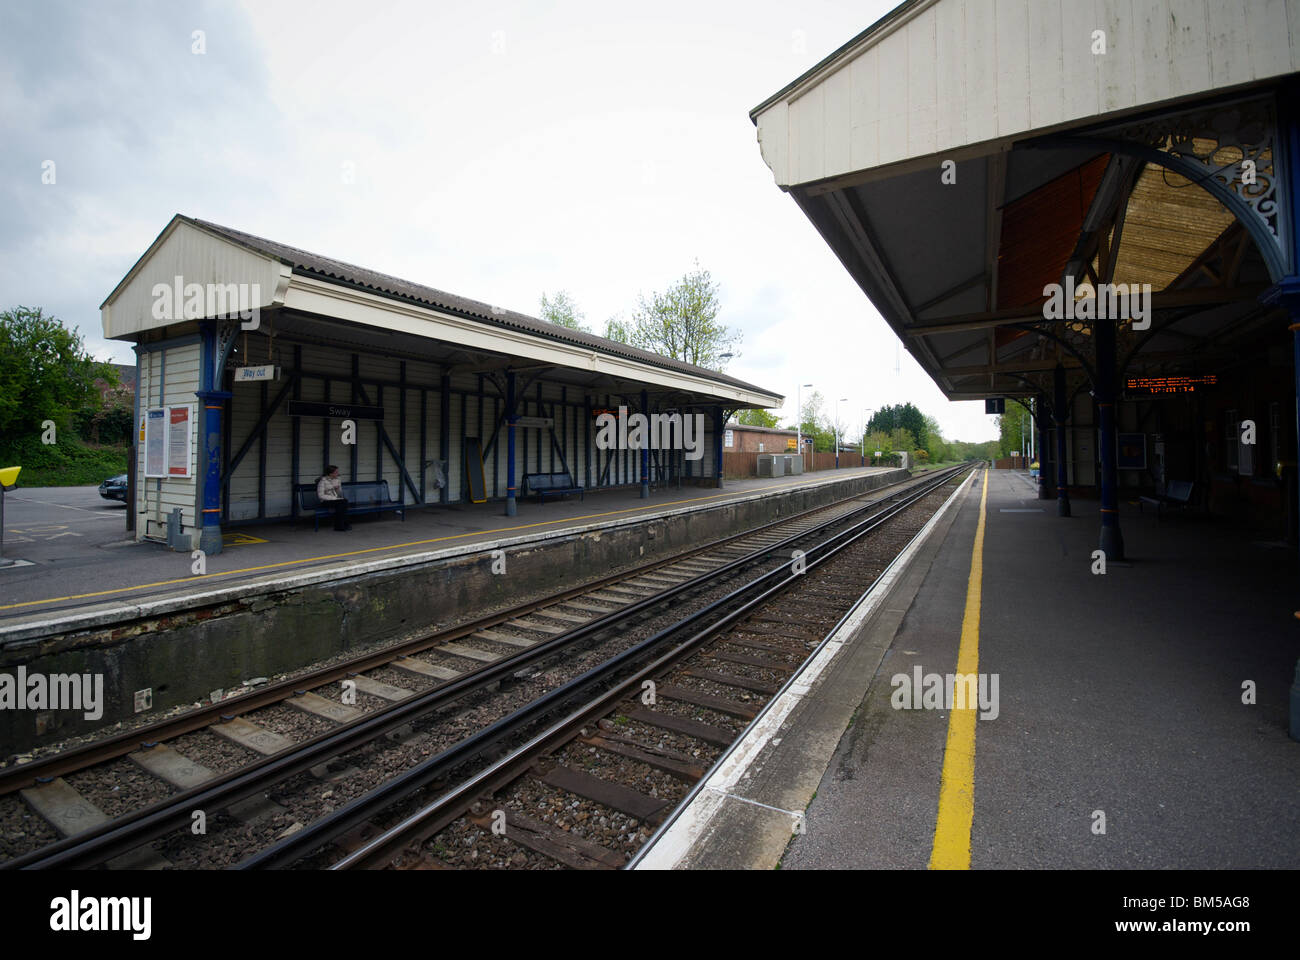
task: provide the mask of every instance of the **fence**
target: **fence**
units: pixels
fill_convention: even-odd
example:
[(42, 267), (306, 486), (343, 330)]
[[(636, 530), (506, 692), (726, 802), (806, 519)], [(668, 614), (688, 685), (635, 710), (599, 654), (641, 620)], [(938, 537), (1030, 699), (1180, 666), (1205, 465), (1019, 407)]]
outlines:
[[(729, 479), (743, 479), (757, 476), (757, 458), (759, 454), (752, 452), (724, 452), (723, 457), (724, 478)], [(835, 452), (818, 452), (814, 454), (805, 453), (803, 457), (804, 472), (835, 470)], [(859, 453), (841, 452), (839, 462), (840, 469), (862, 466), (862, 459)], [(877, 465), (896, 465), (895, 458), (882, 457)]]

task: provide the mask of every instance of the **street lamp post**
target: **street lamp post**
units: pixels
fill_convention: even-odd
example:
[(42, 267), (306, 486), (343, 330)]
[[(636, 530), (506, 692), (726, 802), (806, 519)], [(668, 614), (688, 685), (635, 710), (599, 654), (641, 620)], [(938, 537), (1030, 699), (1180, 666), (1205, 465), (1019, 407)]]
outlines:
[(835, 409), (835, 421), (833, 425), (833, 434), (835, 446), (835, 469), (839, 469), (839, 449), (840, 445), (838, 437), (838, 402), (847, 402), (847, 398), (840, 398), (836, 400)]
[(867, 435), (867, 430), (869, 422), (869, 415), (874, 408), (865, 408), (863, 411), (863, 429), (860, 453), (861, 452), (862, 466), (865, 466), (865, 450)]
[(802, 410), (801, 407), (801, 389), (804, 387), (812, 387), (813, 383), (798, 385), (797, 388), (796, 414), (797, 436), (797, 451), (800, 457), (802, 464), (803, 456), (801, 425)]

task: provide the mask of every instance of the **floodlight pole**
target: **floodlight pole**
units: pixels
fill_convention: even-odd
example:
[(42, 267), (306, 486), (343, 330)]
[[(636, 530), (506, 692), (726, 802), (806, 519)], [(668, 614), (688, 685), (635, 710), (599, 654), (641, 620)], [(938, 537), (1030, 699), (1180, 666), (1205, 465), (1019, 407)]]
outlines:
[(837, 398), (835, 405), (835, 421), (833, 424), (833, 434), (835, 446), (835, 469), (839, 470), (839, 460), (840, 446), (838, 436), (838, 402), (847, 402), (847, 398)]
[(814, 384), (809, 383), (797, 386), (796, 415), (797, 445), (797, 449), (802, 461), (803, 455), (801, 425), (801, 418), (802, 414), (801, 405), (801, 389), (804, 387), (810, 387)]

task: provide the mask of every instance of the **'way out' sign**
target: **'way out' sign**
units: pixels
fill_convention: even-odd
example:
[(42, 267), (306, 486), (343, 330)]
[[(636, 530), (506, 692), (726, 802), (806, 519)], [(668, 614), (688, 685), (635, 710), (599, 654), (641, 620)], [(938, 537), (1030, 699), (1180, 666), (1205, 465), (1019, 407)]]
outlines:
[(277, 379), (278, 370), (275, 365), (237, 367), (234, 371), (234, 382), (249, 382), (272, 381)]

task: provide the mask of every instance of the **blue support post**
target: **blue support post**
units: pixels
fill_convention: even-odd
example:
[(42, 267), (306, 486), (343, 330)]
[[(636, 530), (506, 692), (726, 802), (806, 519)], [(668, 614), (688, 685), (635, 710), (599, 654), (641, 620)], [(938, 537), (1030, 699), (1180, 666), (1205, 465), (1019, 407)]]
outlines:
[(1067, 401), (1065, 372), (1063, 366), (1058, 363), (1054, 371), (1054, 392), (1053, 413), (1056, 430), (1056, 453), (1058, 517), (1071, 517), (1071, 511), (1068, 488), (1066, 445), (1066, 428), (1069, 418)]
[(445, 472), (444, 481), (439, 498), (442, 504), (449, 504), (449, 492), (451, 476), (450, 453), (450, 376), (444, 372), (440, 378), (439, 401), (439, 456), (442, 467)]
[(218, 554), (222, 551), (221, 502), (222, 413), (225, 401), (233, 397), (229, 391), (205, 390), (196, 394), (203, 407), (202, 448), (199, 460), (203, 470), (203, 504), (199, 548), (209, 556)]
[(1044, 395), (1039, 395), (1034, 401), (1034, 426), (1037, 431), (1037, 439), (1036, 450), (1039, 467), (1037, 480), (1038, 484), (1038, 499), (1043, 500), (1050, 499), (1048, 484), (1046, 477), (1047, 450), (1046, 441), (1047, 433), (1045, 423), (1046, 402)]
[[(232, 397), (232, 393), (218, 389), (221, 384), (215, 382), (217, 343), (216, 329), (212, 322), (204, 322), (201, 327), (200, 354), (200, 390), (195, 392), (201, 406), (200, 433), (203, 442), (197, 459), (199, 475), (197, 479), (201, 486), (200, 535), (198, 547), (209, 557), (222, 553), (221, 506), (223, 447), (222, 441), (224, 435), (222, 417), (225, 402)], [(165, 395), (165, 388), (160, 388), (160, 399)]]
[(646, 442), (642, 445), (641, 456), (641, 483), (640, 498), (644, 499), (649, 497), (649, 467), (650, 417), (648, 406), (648, 393), (644, 389), (641, 393), (641, 411), (646, 420)]
[(507, 483), (506, 516), (515, 516), (517, 512), (516, 491), (516, 418), (515, 403), (516, 379), (513, 369), (506, 372), (507, 384), (506, 409), (505, 413), (507, 430)]
[(1093, 328), (1096, 351), (1096, 364), (1095, 397), (1099, 412), (1101, 479), (1101, 526), (1099, 544), (1108, 561), (1124, 560), (1124, 544), (1119, 520), (1118, 495), (1116, 416), (1116, 339), (1115, 320), (1094, 320)]
[(723, 445), (725, 425), (723, 409), (720, 405), (715, 408), (715, 455), (716, 487), (719, 489), (723, 488)]

